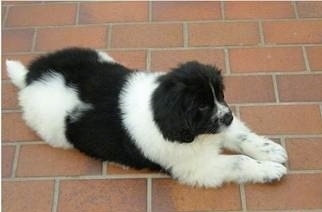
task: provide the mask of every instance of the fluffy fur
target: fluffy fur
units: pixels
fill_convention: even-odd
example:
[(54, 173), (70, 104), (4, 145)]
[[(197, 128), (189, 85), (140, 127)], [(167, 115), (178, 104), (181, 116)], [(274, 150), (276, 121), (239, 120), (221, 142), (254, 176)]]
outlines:
[[(105, 53), (89, 49), (69, 48), (40, 57), (25, 68), (19, 61), (7, 61), (8, 74), (14, 84), (21, 89), (19, 93), (19, 101), (23, 111), (23, 117), (28, 125), (33, 129), (49, 144), (55, 147), (68, 148), (73, 147), (90, 156), (136, 168), (147, 168), (166, 171), (173, 177), (186, 184), (210, 187), (220, 186), (225, 182), (268, 182), (279, 179), (286, 174), (286, 169), (282, 164), (288, 159), (285, 150), (279, 145), (268, 139), (252, 133), (238, 118), (234, 117), (224, 99), (224, 89), (223, 80), (219, 70), (215, 67), (194, 62), (189, 62), (181, 65), (166, 74), (142, 72), (130, 70), (115, 61)], [(242, 153), (238, 155), (221, 155), (222, 147)]]

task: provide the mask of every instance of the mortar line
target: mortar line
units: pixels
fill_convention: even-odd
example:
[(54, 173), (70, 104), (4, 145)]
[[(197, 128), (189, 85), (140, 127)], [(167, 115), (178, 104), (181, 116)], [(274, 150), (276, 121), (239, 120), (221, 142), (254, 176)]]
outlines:
[(2, 109), (1, 112), (4, 113), (22, 113), (22, 110), (20, 109)]
[(9, 181), (34, 181), (49, 180), (53, 180), (57, 179), (62, 180), (105, 180), (126, 179), (145, 179), (149, 178), (154, 179), (168, 179), (171, 177), (170, 176), (159, 174), (114, 174), (112, 175), (105, 175), (107, 176), (99, 175), (85, 175), (77, 176), (79, 175), (69, 176), (34, 176), (7, 178), (6, 178), (2, 180)]
[(302, 47), (303, 57), (306, 69), (307, 72), (311, 72), (311, 70), (308, 58), (307, 52), (305, 47), (303, 45)]
[[(190, 51), (191, 50), (216, 50), (233, 49), (237, 49), (244, 48), (242, 49), (257, 48), (285, 48), (290, 47), (299, 48), (303, 46), (306, 47), (322, 47), (322, 44), (277, 44), (279, 45), (265, 44), (266, 45), (260, 47), (256, 46), (258, 44), (250, 45), (241, 45), (233, 44), (235, 45), (207, 46), (189, 46)], [(181, 46), (177, 46), (175, 47), (126, 47), (128, 48), (122, 47), (100, 48), (98, 49), (103, 50), (127, 51), (144, 50), (148, 48), (149, 48), (154, 51), (172, 51), (181, 50), (185, 50), (187, 49)], [(6, 55), (10, 56), (19, 55), (26, 55), (30, 54), (30, 51), (20, 51), (18, 52), (10, 52), (3, 54)], [(37, 50), (32, 53), (37, 54), (44, 54), (48, 52), (49, 51), (45, 51)], [(111, 26), (114, 24), (109, 24), (111, 25), (103, 25), (106, 26)], [(40, 29), (40, 26), (36, 28)], [(273, 72), (275, 71), (271, 71), (269, 72)]]
[(5, 27), (6, 25), (7, 20), (9, 12), (11, 6), (9, 5), (6, 6), (6, 11), (3, 21), (2, 19), (3, 26), (1, 27)]
[(79, 20), (80, 6), (80, 2), (77, 2), (76, 5), (76, 12), (75, 21), (75, 25), (79, 25)]
[(299, 19), (299, 14), (298, 13), (296, 1), (292, 1), (291, 3), (292, 3), (295, 16), (296, 19)]
[(152, 212), (152, 180), (151, 178), (147, 178), (147, 212)]
[(109, 49), (110, 50), (112, 46), (112, 32), (113, 28), (112, 24), (109, 24), (107, 28), (108, 32), (107, 30), (107, 37), (108, 35), (107, 40), (107, 49)]
[(151, 72), (151, 67), (152, 69), (151, 64), (151, 57), (152, 57), (151, 53), (151, 49), (149, 47), (146, 51), (146, 70), (149, 72)]
[(189, 36), (188, 25), (185, 21), (183, 24), (183, 40), (184, 46), (182, 47), (186, 48), (189, 47)]
[(221, 12), (222, 20), (226, 20), (225, 13), (225, 3), (226, 2), (222, 1), (220, 3)]
[(57, 212), (58, 208), (59, 195), (59, 191), (60, 183), (59, 179), (55, 179), (54, 188), (53, 199), (52, 208), (52, 212)]
[(234, 106), (235, 108), (235, 113), (234, 113), (239, 119), (240, 117), (240, 110), (239, 106)]
[(18, 165), (19, 158), (20, 154), (21, 144), (17, 144), (16, 147), (15, 154), (13, 162), (11, 177), (14, 178), (16, 177), (16, 173)]
[[(76, 26), (74, 25), (54, 25), (36, 26), (42, 29), (45, 28), (54, 28), (75, 27), (81, 27), (100, 26), (105, 26), (109, 24), (118, 25), (131, 25), (150, 24), (152, 23), (157, 25), (168, 24), (182, 24), (182, 21), (155, 21), (151, 22), (147, 21), (139, 21), (135, 22), (124, 22), (102, 23), (92, 23), (80, 24)], [(263, 20), (261, 19), (229, 19), (221, 20), (223, 19), (219, 19), (215, 20), (201, 20), (185, 21), (189, 24), (218, 23), (258, 23), (256, 22)], [(293, 18), (289, 18), (287, 19), (265, 19), (265, 22), (290, 22), (295, 21), (297, 20)], [(3, 29), (26, 29), (29, 27), (25, 26), (12, 26), (8, 27), (3, 27)], [(321, 18), (305, 18), (304, 22), (311, 21), (321, 21)]]
[(36, 26), (34, 29), (34, 33), (32, 41), (31, 52), (33, 52), (34, 54), (36, 47), (36, 43), (37, 39), (38, 29)]
[(279, 95), (277, 81), (275, 73), (274, 75), (273, 73), (272, 78), (273, 86), (275, 98), (276, 99), (276, 103), (280, 103), (280, 99)]
[(260, 102), (256, 103), (231, 103), (230, 105), (240, 106), (245, 107), (254, 107), (271, 106), (286, 106), (305, 105), (318, 105), (322, 102), (278, 102), (280, 103), (274, 102)]
[(241, 203), (241, 207), (243, 208), (241, 208), (243, 212), (247, 212), (247, 202), (246, 197), (244, 184), (240, 184), (239, 189), (240, 187), (240, 193)]
[(225, 72), (227, 75), (231, 75), (230, 63), (229, 56), (229, 51), (226, 47), (224, 50), (225, 67)]
[(22, 145), (32, 145), (47, 144), (42, 141), (26, 141), (20, 142), (22, 141), (17, 141), (15, 142), (10, 142), (2, 143), (2, 146), (13, 146), (21, 144)]
[(105, 176), (109, 173), (107, 171), (108, 163), (107, 161), (103, 161), (102, 164), (102, 175)]
[(307, 169), (309, 170), (288, 170), (288, 174), (322, 174), (322, 170), (317, 169), (315, 170), (311, 170)]
[(152, 11), (152, 1), (150, 0), (147, 2), (149, 3), (148, 6), (148, 11), (149, 9), (148, 14), (148, 21), (151, 22), (152, 22), (152, 14), (153, 16)]
[[(286, 141), (285, 136), (281, 136), (280, 139), (281, 144), (283, 148), (287, 151)], [(287, 169), (288, 172), (290, 170), (289, 161), (289, 160), (288, 160), (284, 163)]]
[(265, 40), (263, 27), (262, 20), (259, 20), (258, 23), (259, 32), (260, 40), (259, 46), (264, 46), (265, 44)]

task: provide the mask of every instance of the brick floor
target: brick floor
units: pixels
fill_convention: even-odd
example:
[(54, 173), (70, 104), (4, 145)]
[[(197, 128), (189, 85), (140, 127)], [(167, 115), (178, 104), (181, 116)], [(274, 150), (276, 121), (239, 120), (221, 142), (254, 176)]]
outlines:
[(33, 211), (131, 211), (146, 212), (187, 211), (191, 212), (208, 211), (322, 211), (322, 165), (321, 161), (322, 137), (322, 2), (128, 2), (21, 2), (7, 1), (2, 3), (2, 63), (7, 59), (15, 59), (27, 64), (39, 54), (59, 48), (75, 45), (96, 48), (109, 53), (116, 59), (127, 66), (141, 70), (166, 71), (187, 60), (198, 60), (202, 62), (217, 65), (223, 72), (226, 77), (226, 95), (234, 110), (256, 132), (267, 135), (279, 141), (286, 147), (289, 154), (289, 175), (279, 182), (268, 185), (225, 185), (219, 189), (194, 188), (182, 185), (164, 175), (146, 170), (137, 171), (130, 169), (126, 170), (113, 164), (101, 163), (72, 150), (58, 150), (45, 145), (37, 135), (24, 124), (16, 98), (17, 90), (10, 83), (2, 65), (2, 209), (9, 212)]

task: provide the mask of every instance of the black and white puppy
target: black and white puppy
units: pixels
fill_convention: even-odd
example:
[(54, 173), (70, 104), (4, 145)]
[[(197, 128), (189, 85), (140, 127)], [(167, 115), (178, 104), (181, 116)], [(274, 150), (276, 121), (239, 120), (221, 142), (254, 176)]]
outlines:
[[(14, 84), (21, 89), (19, 93), (19, 101), (23, 111), (23, 117), (27, 124), (33, 129), (49, 144), (55, 147), (68, 148), (74, 147), (90, 156), (136, 168), (147, 168), (166, 171), (173, 177), (186, 184), (210, 187), (220, 186), (225, 182), (258, 182), (262, 183), (280, 179), (288, 170), (282, 165), (287, 159), (286, 151), (278, 144), (266, 138), (254, 134), (239, 120), (232, 113), (225, 101), (223, 92), (224, 88), (221, 72), (215, 67), (194, 62), (185, 63), (167, 73), (159, 73), (132, 71), (118, 63), (105, 53), (89, 49), (70, 48), (40, 57), (27, 68), (17, 61), (7, 61), (8, 74)], [(220, 154), (223, 147), (224, 148), (242, 153), (238, 155), (228, 155)]]

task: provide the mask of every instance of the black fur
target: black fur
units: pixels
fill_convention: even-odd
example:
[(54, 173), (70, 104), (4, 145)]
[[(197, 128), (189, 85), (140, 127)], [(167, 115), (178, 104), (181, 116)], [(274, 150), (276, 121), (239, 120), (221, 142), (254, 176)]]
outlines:
[[(77, 149), (93, 157), (104, 160), (112, 161), (136, 168), (147, 168), (161, 170), (162, 167), (146, 158), (135, 145), (122, 122), (119, 106), (119, 95), (128, 78), (134, 72), (117, 63), (99, 62), (97, 52), (89, 49), (73, 48), (62, 50), (39, 58), (30, 64), (26, 81), (28, 85), (38, 80), (50, 72), (56, 72), (62, 74), (67, 86), (76, 88), (80, 99), (94, 107), (90, 110), (83, 112), (81, 108), (75, 108), (66, 118), (66, 137)], [(192, 142), (197, 135), (218, 132), (219, 125), (218, 120), (209, 119), (216, 109), (210, 84), (214, 87), (216, 100), (224, 103), (223, 88), (223, 81), (219, 70), (215, 67), (204, 65), (197, 62), (189, 62), (158, 78), (160, 84), (153, 94), (152, 107), (154, 119), (164, 137), (170, 141), (187, 142)], [(82, 114), (79, 119), (73, 121), (73, 117), (78, 114)]]

